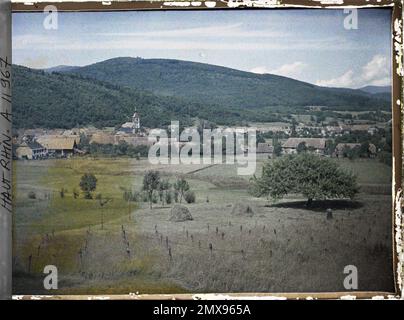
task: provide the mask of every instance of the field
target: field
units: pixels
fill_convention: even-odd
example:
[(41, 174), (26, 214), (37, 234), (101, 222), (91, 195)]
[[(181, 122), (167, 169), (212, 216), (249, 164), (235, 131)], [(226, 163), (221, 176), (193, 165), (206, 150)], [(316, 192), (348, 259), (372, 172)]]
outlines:
[[(50, 293), (43, 289), (44, 265), (54, 265), (58, 268), (59, 286), (53, 293), (67, 294), (120, 293), (241, 292), (318, 291), (343, 291), (344, 269), (345, 265), (354, 265), (358, 268), (359, 290), (393, 290), (393, 281), (391, 255), (391, 168), (373, 160), (335, 160), (358, 176), (362, 191), (354, 201), (339, 201), (317, 202), (309, 210), (304, 204), (304, 200), (298, 196), (290, 196), (275, 205), (266, 199), (252, 197), (248, 192), (249, 177), (236, 176), (236, 167), (231, 165), (199, 166), (151, 166), (147, 160), (74, 158), (65, 160), (15, 161), (16, 204), (14, 219), (14, 294)], [(126, 202), (123, 197), (124, 190), (140, 190), (144, 173), (149, 169), (159, 170), (160, 174), (172, 182), (180, 175), (184, 175), (196, 195), (196, 203), (186, 205), (194, 218), (191, 222), (169, 222), (171, 205), (155, 204), (151, 210), (147, 203)], [(95, 195), (111, 200), (103, 206), (98, 199), (86, 200), (81, 194), (76, 200), (72, 190), (79, 190), (80, 176), (91, 171), (98, 179)], [(233, 207), (242, 204), (249, 204), (253, 211), (253, 216), (232, 214)], [(332, 208), (333, 218), (327, 220), (325, 211)], [(257, 175), (259, 175), (264, 159), (257, 162)]]

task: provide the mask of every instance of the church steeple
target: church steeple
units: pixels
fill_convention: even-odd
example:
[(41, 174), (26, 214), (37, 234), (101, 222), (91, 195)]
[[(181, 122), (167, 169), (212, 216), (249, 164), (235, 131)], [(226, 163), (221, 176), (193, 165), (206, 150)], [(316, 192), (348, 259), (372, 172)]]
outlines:
[(136, 133), (140, 131), (140, 117), (138, 113), (136, 108), (135, 107), (135, 111), (132, 117), (133, 128), (133, 132)]

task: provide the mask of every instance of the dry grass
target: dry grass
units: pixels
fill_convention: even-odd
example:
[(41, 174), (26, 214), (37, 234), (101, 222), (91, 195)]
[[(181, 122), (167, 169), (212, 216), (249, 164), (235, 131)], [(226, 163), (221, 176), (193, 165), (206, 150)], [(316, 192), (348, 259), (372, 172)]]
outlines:
[[(195, 220), (181, 223), (167, 222), (168, 213), (166, 209), (157, 209), (151, 212), (144, 208), (143, 216), (139, 211), (135, 213), (138, 223), (149, 238), (155, 239), (149, 243), (152, 249), (160, 248), (162, 259), (162, 273), (171, 277), (188, 290), (200, 292), (242, 292), (317, 291), (334, 291), (343, 290), (344, 266), (352, 264), (359, 268), (359, 290), (392, 290), (391, 238), (388, 223), (380, 224), (389, 208), (382, 203), (388, 203), (388, 197), (376, 199), (361, 199), (367, 203), (364, 207), (346, 210), (340, 208), (333, 211), (333, 220), (327, 220), (325, 210), (316, 212), (304, 209), (281, 207), (266, 207), (261, 204), (254, 203), (257, 212), (252, 218), (231, 216), (231, 207), (225, 205), (219, 208), (209, 205), (204, 211), (202, 207), (188, 205)], [(165, 243), (159, 243), (160, 236), (168, 237), (172, 255), (171, 261)], [(157, 225), (158, 235), (154, 231), (156, 221), (162, 221)], [(214, 250), (208, 250), (211, 243)]]
[[(235, 176), (235, 166), (214, 166), (200, 170), (202, 166), (188, 167), (158, 167), (163, 175), (173, 180), (177, 174), (186, 174), (192, 190), (196, 192), (196, 203), (188, 205), (194, 220), (185, 222), (169, 222), (170, 207), (157, 205), (152, 211), (142, 204), (136, 209), (122, 200), (122, 187), (139, 190), (143, 173), (152, 167), (146, 162), (129, 159), (76, 159), (17, 163), (17, 200), (14, 236), (14, 293), (42, 293), (43, 267), (49, 263), (58, 266), (60, 281), (58, 293), (142, 293), (288, 291), (328, 291), (343, 290), (344, 266), (352, 263), (359, 268), (359, 290), (392, 290), (391, 237), (390, 196), (361, 194), (356, 205), (332, 203), (308, 210), (295, 201), (302, 201), (294, 196), (284, 200), (285, 204), (270, 206), (268, 201), (251, 197), (246, 191), (247, 179)], [(104, 209), (104, 226), (100, 224), (100, 210), (96, 200), (73, 199), (71, 191), (77, 185), (81, 175), (88, 171), (94, 172), (99, 180), (98, 192), (114, 199)], [(371, 167), (373, 162), (359, 163), (351, 162), (346, 165), (358, 171), (362, 183), (385, 184), (385, 177), (379, 172), (388, 172), (388, 167)], [(253, 207), (255, 213), (253, 217), (234, 216), (230, 213), (235, 202), (247, 203)], [(325, 211), (330, 206), (333, 210), (333, 219), (327, 221)], [(63, 200), (58, 194), (61, 186), (69, 190)], [(27, 197), (28, 191), (35, 191), (38, 197), (32, 200)], [(379, 171), (369, 176), (369, 172)], [(32, 259), (29, 268), (29, 255)], [(45, 198), (50, 192), (51, 198)]]

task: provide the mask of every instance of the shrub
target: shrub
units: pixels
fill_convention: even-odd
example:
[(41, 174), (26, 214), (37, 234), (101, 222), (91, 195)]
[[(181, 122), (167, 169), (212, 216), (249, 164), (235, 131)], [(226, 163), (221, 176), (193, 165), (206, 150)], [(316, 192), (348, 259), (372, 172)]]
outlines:
[(147, 202), (149, 201), (148, 194), (145, 192), (141, 192), (141, 201), (143, 202)]
[(184, 194), (184, 198), (187, 203), (195, 203), (196, 197), (195, 198), (195, 193), (192, 191), (188, 191)]
[(152, 196), (152, 203), (154, 204), (158, 203), (159, 198), (157, 193), (155, 191)]
[(34, 191), (30, 191), (28, 194), (28, 198), (31, 199), (36, 199), (36, 193)]
[(131, 201), (137, 202), (141, 201), (142, 194), (140, 193), (142, 192), (136, 192), (138, 191), (134, 192), (132, 195), (132, 197)]
[(171, 204), (173, 199), (172, 198), (172, 194), (171, 192), (167, 192), (165, 195), (165, 200), (167, 204)]

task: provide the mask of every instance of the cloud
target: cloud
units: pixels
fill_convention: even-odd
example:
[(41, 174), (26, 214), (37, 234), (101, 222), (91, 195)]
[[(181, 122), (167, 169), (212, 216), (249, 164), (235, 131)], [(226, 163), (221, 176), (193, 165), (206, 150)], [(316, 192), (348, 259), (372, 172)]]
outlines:
[(337, 87), (345, 87), (358, 88), (369, 85), (383, 86), (390, 85), (391, 81), (390, 70), (390, 64), (389, 60), (386, 56), (380, 55), (375, 55), (367, 64), (362, 67), (359, 73), (355, 74), (355, 72), (351, 69), (347, 71), (340, 76), (332, 79), (326, 80), (320, 80), (315, 83), (320, 86)]
[(266, 68), (268, 67), (263, 66), (260, 66), (256, 67), (250, 70), (250, 72), (252, 72), (258, 74), (263, 74), (270, 73), (268, 69)]
[(298, 78), (302, 73), (308, 66), (309, 65), (300, 61), (299, 61), (294, 62), (289, 64), (285, 64), (275, 69), (270, 70), (266, 67), (264, 66), (259, 66), (252, 69), (249, 71), (259, 74), (264, 74), (266, 73), (279, 75), (291, 78)]
[[(13, 35), (13, 50), (43, 50), (50, 51), (61, 50), (78, 51), (93, 50), (104, 51), (129, 49), (130, 50), (154, 50), (158, 51), (175, 50), (191, 50), (254, 51), (291, 50), (290, 40), (285, 39), (286, 35), (277, 31), (255, 30), (246, 29), (242, 24), (234, 24), (226, 26), (193, 28), (181, 30), (149, 31), (114, 33), (89, 33), (78, 36), (74, 34), (57, 35), (33, 34)], [(341, 44), (341, 40), (337, 37), (330, 37), (326, 39), (298, 39), (293, 42), (293, 50), (339, 50), (365, 50), (366, 46), (354, 44)], [(267, 41), (271, 38), (280, 37), (273, 41)]]
[[(55, 40), (44, 41), (30, 40), (19, 41), (19, 39), (13, 43), (13, 50), (32, 50), (33, 47), (36, 50), (69, 50), (73, 51), (96, 50), (121, 50), (125, 49), (142, 50), (155, 50), (159, 51), (172, 50), (212, 50), (235, 51), (252, 51), (290, 50), (290, 45), (287, 43), (282, 43), (251, 41), (252, 42), (242, 41), (235, 41), (231, 39), (228, 41), (218, 41), (218, 39), (208, 40), (196, 40), (193, 38), (188, 39), (186, 38), (182, 39), (144, 38), (126, 38), (102, 40), (98, 38), (83, 39), (67, 38), (62, 38)], [(296, 43), (293, 48), (295, 50), (303, 50), (312, 49), (320, 50), (322, 47), (317, 44)]]
[(35, 58), (28, 57), (21, 61), (19, 64), (32, 68), (36, 69), (40, 69), (48, 67), (49, 59), (48, 57), (44, 56), (40, 56), (38, 57), (33, 57)]
[(257, 30), (247, 30), (242, 23), (235, 23), (237, 24), (225, 25), (218, 25), (206, 27), (199, 27), (178, 29), (150, 31), (130, 32), (112, 32), (94, 33), (95, 36), (112, 37), (127, 37), (131, 38), (136, 37), (149, 38), (166, 38), (199, 37), (230, 38), (259, 38), (286, 37), (291, 35), (287, 33), (279, 31)]

